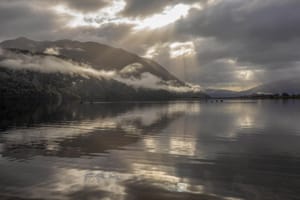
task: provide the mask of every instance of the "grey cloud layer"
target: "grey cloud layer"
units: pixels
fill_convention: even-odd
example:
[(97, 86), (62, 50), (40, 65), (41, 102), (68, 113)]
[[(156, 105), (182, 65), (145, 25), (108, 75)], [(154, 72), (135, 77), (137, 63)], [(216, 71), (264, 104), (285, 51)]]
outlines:
[(109, 5), (110, 0), (56, 0), (57, 3), (63, 3), (72, 8), (79, 11), (87, 12), (96, 11), (108, 5)]
[(191, 4), (197, 2), (205, 2), (205, 0), (126, 0), (127, 4), (124, 11), (122, 12), (124, 15), (135, 16), (147, 16), (152, 14), (162, 12), (165, 7), (170, 6), (181, 3), (186, 4)]
[[(177, 41), (193, 41), (195, 45), (197, 63), (187, 60), (190, 73), (190, 80), (212, 88), (221, 85), (240, 85), (257, 82), (270, 81), (274, 79), (299, 77), (300, 47), (300, 0), (248, 0), (216, 0), (214, 4), (203, 1), (192, 0), (188, 1), (178, 0), (126, 0), (127, 4), (124, 10), (119, 13), (120, 18), (125, 16), (142, 18), (162, 11), (166, 6), (175, 5), (179, 3), (190, 4), (197, 2), (203, 2), (203, 10), (191, 9), (188, 15), (175, 23), (156, 30), (142, 30), (133, 34), (133, 26), (129, 24), (122, 24), (108, 23), (100, 27), (79, 27), (71, 29), (65, 27), (69, 16), (59, 15), (49, 9), (50, 5), (63, 4), (75, 10), (83, 12), (94, 11), (104, 7), (113, 1), (93, 0), (86, 1), (72, 0), (41, 1), (33, 0), (14, 0), (0, 2), (0, 23), (1, 27), (0, 40), (21, 36), (25, 36), (35, 39), (47, 40), (69, 38), (87, 41), (92, 40), (124, 48), (142, 55), (146, 53), (149, 48), (156, 46), (157, 54), (153, 58), (163, 64), (172, 72), (180, 76), (182, 72), (173, 65), (176, 60), (171, 60), (168, 45)], [(263, 75), (259, 74), (250, 81), (237, 78), (237, 73), (241, 70), (249, 70), (264, 71)], [(229, 68), (226, 63), (220, 64), (225, 59), (233, 59), (237, 62)]]
[(48, 38), (56, 34), (58, 35), (63, 32), (59, 29), (62, 29), (64, 24), (68, 22), (69, 16), (62, 16), (58, 17), (53, 11), (46, 6), (45, 2), (33, 0), (31, 4), (29, 1), (19, 0), (15, 1), (0, 1), (0, 24), (1, 28), (0, 33), (0, 39), (3, 40), (9, 38), (20, 37), (18, 36), (36, 37), (42, 39)]
[[(226, 65), (219, 66), (214, 64), (217, 60), (229, 58), (236, 60), (238, 65), (244, 68), (254, 70), (265, 70), (264, 76), (262, 76), (260, 81), (271, 81), (275, 79), (299, 77), (299, 74), (293, 73), (299, 68), (300, 54), (300, 29), (298, 25), (300, 22), (300, 1), (294, 0), (281, 1), (279, 0), (271, 0), (261, 1), (255, 0), (249, 1), (238, 0), (234, 1), (221, 1), (217, 4), (206, 7), (202, 11), (192, 10), (187, 18), (183, 19), (176, 24), (176, 34), (183, 35), (190, 39), (195, 38), (202, 38), (201, 42), (196, 42), (197, 50), (197, 56), (200, 66), (204, 69), (204, 73), (199, 74), (198, 79), (202, 81), (205, 79), (204, 74), (211, 76), (211, 80), (207, 80), (206, 83), (216, 84), (224, 82), (230, 83), (230, 80), (234, 81), (233, 77), (228, 79), (228, 74), (236, 69), (228, 70)], [(282, 73), (274, 73), (279, 71)], [(222, 76), (218, 76), (221, 72)], [(215, 72), (215, 77), (212, 72)]]
[(293, 61), (299, 60), (300, 54), (296, 51), (299, 45), (300, 27), (298, 25), (300, 21), (300, 1), (294, 0), (281, 1), (277, 0), (258, 1), (256, 0), (248, 1), (238, 0), (236, 1), (223, 1), (213, 6), (207, 8), (200, 12), (195, 10), (190, 13), (189, 17), (179, 22), (177, 28), (180, 33), (189, 35), (192, 37), (211, 37), (216, 39), (224, 50), (223, 53), (219, 51), (215, 53), (225, 57), (227, 56), (235, 57), (242, 61), (261, 64), (274, 64), (282, 62)]

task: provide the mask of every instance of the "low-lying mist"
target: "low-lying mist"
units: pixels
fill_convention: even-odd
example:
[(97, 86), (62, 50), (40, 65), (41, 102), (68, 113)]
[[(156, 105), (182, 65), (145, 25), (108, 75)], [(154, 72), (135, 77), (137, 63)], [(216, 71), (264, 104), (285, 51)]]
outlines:
[(201, 91), (200, 86), (187, 83), (179, 85), (172, 81), (166, 81), (148, 72), (143, 72), (136, 76), (133, 74), (137, 74), (140, 69), (144, 67), (141, 63), (133, 63), (124, 67), (122, 70), (118, 71), (110, 70), (112, 71), (98, 70), (95, 69), (89, 65), (84, 63), (79, 63), (63, 58), (58, 55), (22, 53), (12, 51), (3, 49), (0, 49), (0, 67), (2, 67), (13, 70), (26, 70), (33, 71), (41, 73), (58, 73), (70, 75), (78, 75), (83, 77), (87, 79), (92, 78), (105, 79), (110, 80), (114, 80), (135, 88), (145, 88), (155, 90), (166, 90), (172, 92), (181, 93), (192, 92), (196, 93)]

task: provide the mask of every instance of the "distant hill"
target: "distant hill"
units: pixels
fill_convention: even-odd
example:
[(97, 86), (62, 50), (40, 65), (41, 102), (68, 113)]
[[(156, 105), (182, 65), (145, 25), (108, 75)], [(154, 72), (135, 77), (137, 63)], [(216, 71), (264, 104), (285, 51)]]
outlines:
[(8, 40), (0, 43), (1, 50), (0, 53), (0, 95), (1, 99), (8, 98), (30, 98), (53, 99), (57, 100), (78, 99), (92, 101), (102, 100), (106, 101), (123, 100), (156, 100), (197, 97), (198, 98), (206, 98), (207, 96), (198, 86), (185, 83), (174, 76), (157, 63), (151, 60), (143, 58), (129, 52), (93, 42), (81, 42), (68, 40), (48, 41), (43, 42), (30, 40), (25, 38), (19, 38), (14, 40)]
[(205, 90), (206, 94), (207, 94), (212, 97), (217, 98), (228, 97), (226, 98), (235, 97), (251, 96), (256, 95), (276, 95), (276, 94), (280, 95), (284, 93), (286, 93), (290, 95), (299, 95), (300, 93), (300, 80), (296, 79), (290, 79), (288, 80), (283, 80), (271, 82), (257, 86), (247, 90), (241, 91), (222, 90), (214, 89), (207, 89)]
[(300, 80), (298, 79), (294, 79), (290, 80), (284, 80), (272, 82), (260, 85), (251, 89), (240, 92), (239, 91), (239, 95), (243, 95), (260, 94), (280, 94), (284, 93), (293, 94), (300, 94)]
[(210, 96), (216, 98), (229, 97), (233, 97), (237, 96), (237, 92), (229, 90), (217, 89), (205, 89), (205, 93)]

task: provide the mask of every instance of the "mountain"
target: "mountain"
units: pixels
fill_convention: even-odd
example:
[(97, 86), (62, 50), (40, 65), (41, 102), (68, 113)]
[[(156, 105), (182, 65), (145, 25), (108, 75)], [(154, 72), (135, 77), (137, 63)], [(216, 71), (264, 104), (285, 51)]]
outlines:
[(149, 59), (139, 57), (139, 56), (121, 49), (114, 48), (106, 45), (93, 42), (82, 42), (69, 40), (47, 41), (33, 41), (23, 37), (12, 40), (2, 41), (4, 42), (0, 43), (0, 47), (7, 49), (18, 49), (25, 50), (29, 51), (33, 53), (45, 53), (57, 55), (70, 59), (76, 62), (85, 63), (91, 66), (96, 69), (107, 70), (114, 70), (121, 71), (124, 67), (134, 63), (140, 63), (143, 67), (139, 72), (139, 74), (143, 73), (148, 72), (166, 81), (174, 80), (180, 84), (185, 84), (171, 74), (160, 65), (157, 63)]
[(30, 98), (48, 100), (62, 100), (77, 99), (93, 101), (100, 100), (157, 100), (192, 97), (203, 98), (207, 97), (198, 86), (185, 83), (174, 76), (157, 63), (151, 60), (143, 58), (131, 53), (105, 45), (93, 42), (81, 42), (68, 40), (50, 41), (35, 41), (24, 38), (18, 38), (14, 40), (8, 40), (0, 43), (0, 95), (1, 99), (19, 99)]

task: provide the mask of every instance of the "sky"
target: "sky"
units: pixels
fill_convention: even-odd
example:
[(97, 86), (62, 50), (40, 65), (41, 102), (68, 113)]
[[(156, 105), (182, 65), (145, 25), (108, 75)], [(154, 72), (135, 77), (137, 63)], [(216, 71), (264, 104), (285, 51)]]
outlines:
[(0, 41), (23, 36), (36, 40), (50, 40), (69, 39), (83, 41), (93, 41), (124, 49), (142, 56), (154, 59), (172, 73), (183, 80), (198, 84), (202, 87), (209, 88), (240, 90), (246, 89), (262, 83), (286, 79), (296, 79), (300, 77), (300, 0), (295, 0), (142, 0), (0, 0)]

